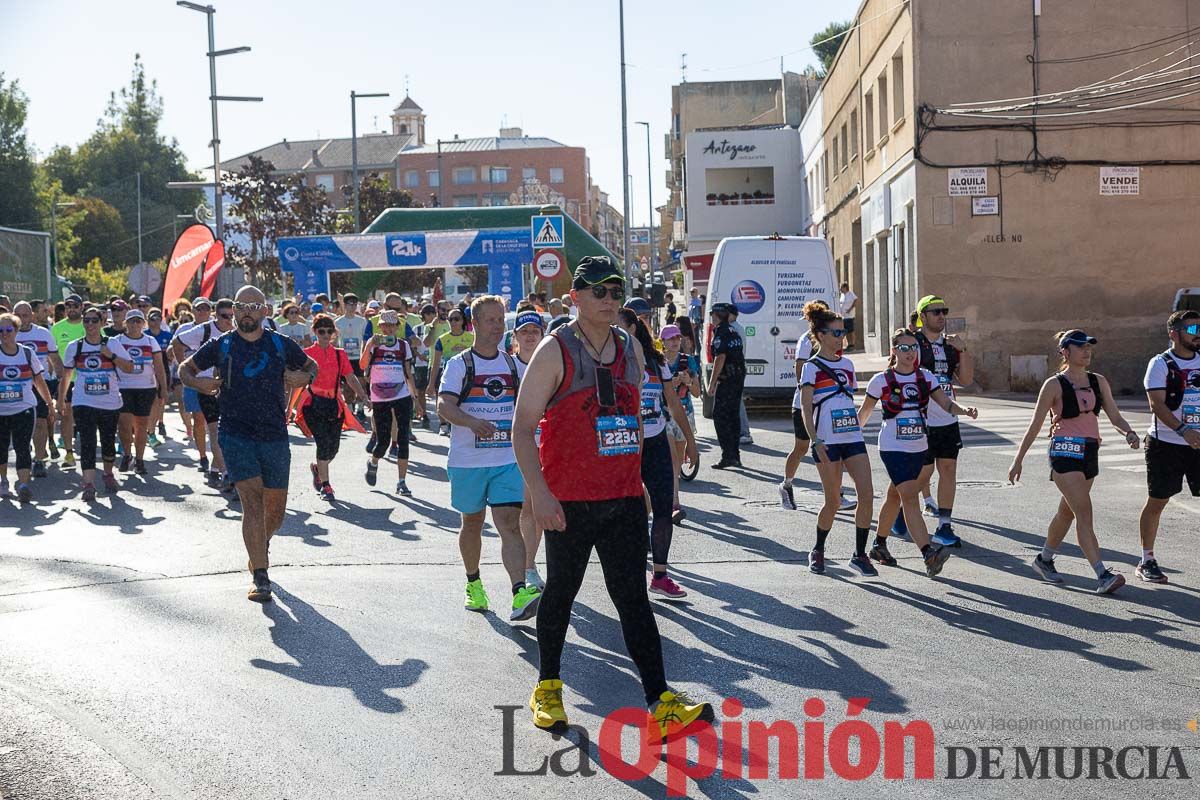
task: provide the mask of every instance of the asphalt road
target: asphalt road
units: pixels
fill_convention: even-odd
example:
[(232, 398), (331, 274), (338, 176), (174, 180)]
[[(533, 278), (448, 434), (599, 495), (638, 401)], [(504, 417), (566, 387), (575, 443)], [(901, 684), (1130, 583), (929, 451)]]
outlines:
[[(617, 708), (640, 705), (641, 692), (596, 564), (580, 594), (563, 662), (568, 714), (577, 728), (561, 739), (531, 729), (525, 704), (537, 674), (535, 627), (461, 610), (462, 578), (444, 469), (447, 440), (422, 432), (409, 478), (414, 498), (396, 498), (387, 466), (374, 490), (362, 483), (363, 437), (346, 436), (333, 476), (340, 501), (330, 507), (315, 497), (307, 476), (313, 446), (293, 439), (292, 496), (286, 521), (272, 548), (275, 603), (249, 603), (238, 508), (207, 486), (174, 441), (157, 452), (148, 478), (125, 477), (127, 490), (88, 509), (77, 499), (75, 478), (52, 469), (31, 509), (0, 499), (0, 794), (5, 798), (288, 798), (381, 798), (419, 791), (436, 798), (516, 796), (662, 797), (681, 763), (659, 763), (646, 780), (620, 781), (601, 766), (600, 723)], [(796, 490), (800, 511), (781, 510), (775, 485), (791, 440), (790, 419), (758, 419), (742, 471), (719, 473), (705, 467), (684, 493), (690, 517), (677, 531), (671, 559), (687, 601), (655, 604), (670, 682), (700, 699), (738, 699), (745, 711), (727, 708), (720, 734), (731, 752), (734, 733), (781, 720), (829, 741), (824, 779), (781, 780), (774, 749), (767, 779), (732, 769), (684, 786), (692, 797), (893, 796), (1045, 797), (1052, 790), (1078, 797), (1195, 797), (1200, 735), (1185, 726), (1200, 715), (1200, 570), (1193, 557), (1200, 504), (1191, 497), (1168, 506), (1157, 552), (1172, 582), (1150, 587), (1133, 578), (1144, 477), (1137, 454), (1109, 434), (1094, 497), (1104, 558), (1131, 581), (1116, 597), (1095, 597), (1091, 570), (1071, 544), (1058, 556), (1065, 587), (1042, 584), (1029, 568), (1057, 499), (1040, 454), (1030, 453), (1022, 486), (1005, 486), (1006, 469), (1028, 413), (1028, 398), (989, 398), (966, 437), (955, 516), (965, 545), (935, 582), (926, 578), (912, 545), (895, 545), (901, 564), (865, 580), (847, 570), (854, 529), (844, 514), (830, 539), (828, 574), (813, 576), (805, 569), (819, 500), (812, 464), (802, 465)], [(841, 778), (847, 716), (849, 698), (870, 698), (859, 718), (886, 741), (885, 723), (926, 721), (934, 744), (934, 778), (915, 780), (911, 743), (903, 782), (884, 779), (881, 765), (862, 782)], [(1081, 779), (1014, 779), (1018, 750), (1051, 747), (1159, 747), (1154, 756), (1165, 780)], [(497, 539), (488, 534), (483, 577), (495, 605), (508, 599)], [(586, 775), (527, 774), (555, 754), (558, 771), (579, 771), (582, 747)], [(1126, 773), (1147, 769), (1149, 750), (1129, 751)], [(1005, 778), (981, 780), (987, 747)], [(704, 422), (705, 464), (714, 462), (711, 428)], [(799, 772), (822, 749), (803, 745)], [(1189, 778), (1169, 769), (1174, 746)], [(634, 733), (625, 732), (625, 758), (635, 760)], [(965, 751), (969, 747), (977, 763), (967, 779)], [(860, 757), (857, 737), (848, 748), (851, 764)], [(885, 482), (876, 458), (876, 486)]]

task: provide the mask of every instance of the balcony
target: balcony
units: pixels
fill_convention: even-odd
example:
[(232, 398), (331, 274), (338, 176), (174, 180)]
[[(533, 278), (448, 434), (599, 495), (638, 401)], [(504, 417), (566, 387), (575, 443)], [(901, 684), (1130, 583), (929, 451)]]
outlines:
[(710, 194), (706, 195), (706, 204), (710, 206), (725, 206), (774, 205), (775, 197), (773, 193), (764, 192), (756, 190), (755, 192), (729, 193)]

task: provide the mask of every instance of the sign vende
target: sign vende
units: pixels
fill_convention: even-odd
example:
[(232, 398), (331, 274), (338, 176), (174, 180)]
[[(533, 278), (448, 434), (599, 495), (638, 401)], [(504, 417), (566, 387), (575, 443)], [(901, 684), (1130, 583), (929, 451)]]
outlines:
[(947, 193), (951, 196), (984, 196), (988, 195), (987, 186), (987, 167), (963, 167), (948, 169), (949, 180)]
[(541, 250), (536, 253), (534, 260), (534, 270), (539, 277), (547, 281), (551, 281), (557, 278), (561, 273), (563, 265), (563, 256), (561, 252), (556, 250)]
[(1104, 196), (1121, 195), (1138, 195), (1140, 191), (1140, 168), (1136, 166), (1114, 166), (1100, 168), (1100, 195)]

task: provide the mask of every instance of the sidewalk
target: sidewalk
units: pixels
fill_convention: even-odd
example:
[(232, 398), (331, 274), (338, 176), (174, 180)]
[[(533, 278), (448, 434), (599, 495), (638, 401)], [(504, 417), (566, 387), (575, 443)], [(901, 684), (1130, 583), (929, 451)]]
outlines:
[(886, 369), (888, 360), (887, 356), (880, 356), (859, 352), (843, 354), (854, 363), (857, 380), (861, 387), (877, 373)]

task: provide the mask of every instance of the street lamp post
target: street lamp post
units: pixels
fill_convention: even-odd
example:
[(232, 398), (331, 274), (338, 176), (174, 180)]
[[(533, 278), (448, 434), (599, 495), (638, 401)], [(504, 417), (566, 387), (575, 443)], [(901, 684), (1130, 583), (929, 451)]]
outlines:
[[(210, 93), (214, 184), (214, 203), (216, 236), (217, 240), (223, 240), (224, 223), (223, 210), (223, 194), (220, 153), (219, 148), (218, 101), (249, 102), (262, 102), (263, 97), (235, 96), (221, 96), (217, 94), (216, 81), (216, 58), (220, 56), (250, 52), (251, 48), (246, 45), (217, 51), (215, 47), (214, 18), (215, 8), (211, 5), (202, 5), (184, 0), (178, 0), (175, 5), (206, 14), (207, 21), (208, 50), (206, 54), (209, 62)], [(223, 270), (220, 283), (225, 283), (227, 274)]]
[[(624, 5), (623, 0), (619, 0), (620, 58), (621, 110), (622, 151), (623, 163), (623, 174), (628, 175), (629, 167), (626, 78), (625, 46)], [(626, 185), (623, 202), (623, 240), (625, 249), (624, 268), (627, 288), (631, 285), (631, 271), (628, 254), (629, 244), (629, 231), (630, 199), (628, 185)]]
[(650, 124), (646, 122), (638, 122), (634, 124), (643, 125), (646, 129), (647, 151), (648, 197), (648, 244), (650, 252), (649, 261), (652, 284), (654, 269), (657, 265), (658, 255), (656, 244), (656, 233), (653, 221), (652, 184), (652, 170), (650, 136)]
[(358, 170), (357, 159), (356, 110), (356, 99), (361, 98), (389, 97), (389, 93), (358, 93), (352, 90), (350, 94), (352, 113), (352, 171), (353, 205), (355, 233), (360, 233), (362, 229), (360, 214)]

